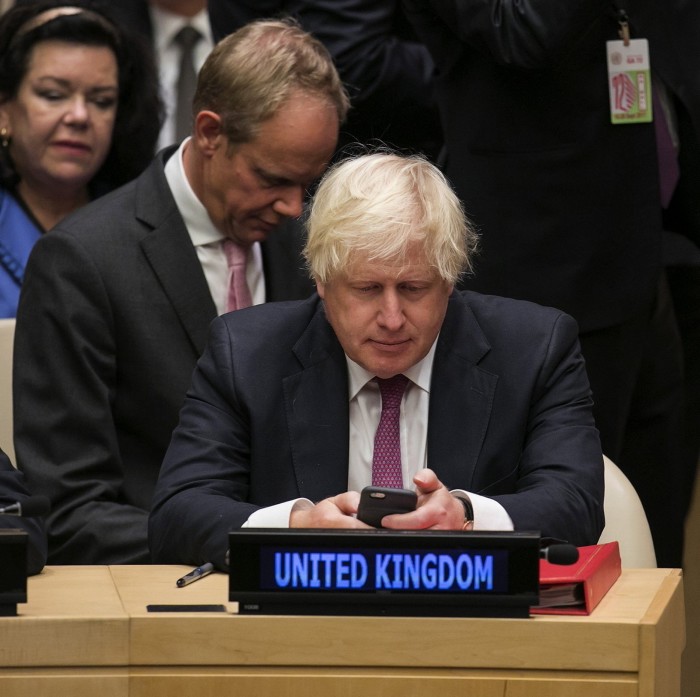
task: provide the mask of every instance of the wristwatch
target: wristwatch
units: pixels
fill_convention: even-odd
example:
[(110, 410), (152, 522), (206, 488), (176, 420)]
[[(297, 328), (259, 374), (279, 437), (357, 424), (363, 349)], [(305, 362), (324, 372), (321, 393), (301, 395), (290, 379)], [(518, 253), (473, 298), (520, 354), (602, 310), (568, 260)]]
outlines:
[(462, 527), (463, 531), (473, 530), (474, 526), (474, 516), (473, 507), (470, 500), (464, 496), (453, 494), (462, 504), (464, 508), (464, 519)]

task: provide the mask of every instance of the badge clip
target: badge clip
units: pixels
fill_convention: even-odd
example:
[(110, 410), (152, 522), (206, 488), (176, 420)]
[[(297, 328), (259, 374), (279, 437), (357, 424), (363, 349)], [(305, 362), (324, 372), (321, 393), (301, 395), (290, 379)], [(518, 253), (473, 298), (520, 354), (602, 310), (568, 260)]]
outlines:
[(619, 29), (618, 34), (620, 38), (623, 42), (625, 47), (628, 47), (630, 43), (630, 34), (628, 16), (624, 10), (619, 10), (618, 15)]

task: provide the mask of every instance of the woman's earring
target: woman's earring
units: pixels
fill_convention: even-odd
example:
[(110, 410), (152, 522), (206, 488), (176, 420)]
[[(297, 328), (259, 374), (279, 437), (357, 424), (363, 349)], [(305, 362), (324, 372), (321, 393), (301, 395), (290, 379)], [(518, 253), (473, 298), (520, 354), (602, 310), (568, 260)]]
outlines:
[(10, 137), (8, 131), (6, 127), (2, 127), (0, 130), (0, 147), (1, 147), (6, 149), (9, 145), (10, 141)]

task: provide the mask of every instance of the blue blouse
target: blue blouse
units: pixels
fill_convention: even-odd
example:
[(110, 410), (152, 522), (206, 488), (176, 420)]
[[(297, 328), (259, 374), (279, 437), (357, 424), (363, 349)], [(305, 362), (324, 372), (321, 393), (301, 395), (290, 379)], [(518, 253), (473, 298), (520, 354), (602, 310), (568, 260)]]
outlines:
[(13, 195), (6, 190), (0, 189), (0, 318), (12, 318), (16, 316), (20, 290), (27, 261), (31, 250), (36, 242), (41, 237), (42, 232), (31, 219)]

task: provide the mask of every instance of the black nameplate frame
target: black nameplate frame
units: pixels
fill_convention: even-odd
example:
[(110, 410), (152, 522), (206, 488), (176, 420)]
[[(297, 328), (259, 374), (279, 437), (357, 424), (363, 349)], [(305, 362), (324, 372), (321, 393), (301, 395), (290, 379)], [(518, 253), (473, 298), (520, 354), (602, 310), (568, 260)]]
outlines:
[(486, 532), (436, 531), (255, 529), (242, 529), (230, 532), (229, 600), (238, 602), (240, 614), (260, 614), (527, 617), (530, 606), (538, 604), (540, 534), (532, 532)]
[(17, 615), (17, 603), (27, 603), (27, 555), (28, 535), (24, 530), (12, 529), (0, 529), (0, 616), (12, 616)]

